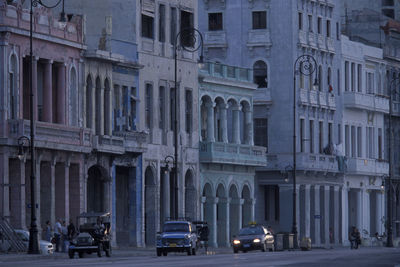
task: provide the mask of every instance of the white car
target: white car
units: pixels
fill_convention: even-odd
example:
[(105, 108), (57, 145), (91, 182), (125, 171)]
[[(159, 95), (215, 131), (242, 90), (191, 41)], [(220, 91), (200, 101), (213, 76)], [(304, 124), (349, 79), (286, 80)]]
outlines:
[[(53, 254), (54, 252), (54, 247), (52, 243), (44, 240), (40, 240), (39, 243), (39, 245), (40, 253), (45, 255), (48, 254)], [(29, 243), (29, 231), (18, 229), (17, 229), (13, 231), (17, 232), (16, 233), (21, 239), (28, 249)]]

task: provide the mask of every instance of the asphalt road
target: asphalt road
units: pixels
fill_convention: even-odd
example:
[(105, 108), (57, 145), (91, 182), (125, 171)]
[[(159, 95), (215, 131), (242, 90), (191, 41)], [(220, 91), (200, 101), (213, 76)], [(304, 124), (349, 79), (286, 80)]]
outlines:
[(66, 254), (61, 255), (54, 257), (35, 257), (23, 255), (13, 258), (0, 256), (0, 266), (8, 266), (15, 267), (22, 266), (26, 267), (41, 266), (130, 266), (160, 266), (164, 267), (171, 266), (177, 267), (196, 266), (206, 267), (241, 266), (249, 267), (254, 266), (302, 266), (313, 267), (328, 266), (343, 267), (347, 266), (362, 267), (369, 266), (373, 267), (384, 266), (393, 266), (400, 267), (400, 248), (362, 248), (358, 250), (353, 250), (341, 248), (332, 250), (319, 249), (307, 252), (299, 251), (267, 252), (254, 252), (234, 254), (233, 253), (209, 255), (186, 256), (186, 254), (178, 254), (172, 253), (165, 257), (158, 257), (149, 252), (147, 256), (132, 256), (117, 252), (110, 258), (103, 257), (99, 258), (95, 255), (89, 255), (82, 259), (77, 258), (73, 259), (69, 259)]

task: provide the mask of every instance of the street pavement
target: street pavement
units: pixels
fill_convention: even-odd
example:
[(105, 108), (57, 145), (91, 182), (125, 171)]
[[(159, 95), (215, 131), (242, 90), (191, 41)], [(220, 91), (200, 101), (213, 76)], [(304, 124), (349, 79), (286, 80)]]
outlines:
[(169, 253), (168, 256), (157, 257), (155, 254), (155, 249), (137, 248), (126, 248), (114, 250), (111, 258), (102, 257), (98, 258), (96, 254), (87, 255), (83, 258), (79, 258), (69, 259), (67, 253), (56, 253), (50, 256), (38, 255), (16, 254), (0, 254), (0, 266), (9, 266), (16, 267), (29, 265), (29, 267), (40, 266), (113, 266), (144, 266), (142, 267), (159, 266), (165, 267), (172, 266), (181, 267), (192, 266), (211, 267), (234, 266), (243, 266), (247, 267), (254, 266), (281, 266), (318, 267), (323, 266), (346, 267), (344, 266), (367, 267), (400, 267), (400, 248), (370, 247), (364, 247), (357, 250), (351, 250), (347, 248), (323, 249), (316, 249), (309, 251), (299, 251), (263, 252), (257, 251), (245, 253), (233, 254), (231, 249), (225, 248), (212, 249), (207, 255), (202, 250), (195, 256), (188, 256), (184, 253)]

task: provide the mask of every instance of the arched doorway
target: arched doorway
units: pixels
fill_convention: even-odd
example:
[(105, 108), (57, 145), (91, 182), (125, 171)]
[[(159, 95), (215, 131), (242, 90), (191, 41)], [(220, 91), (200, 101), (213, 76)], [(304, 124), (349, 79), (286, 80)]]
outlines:
[(145, 214), (144, 218), (145, 232), (145, 242), (146, 246), (155, 246), (156, 230), (156, 187), (155, 176), (153, 171), (151, 167), (147, 167), (145, 173)]
[(229, 194), (230, 202), (229, 210), (230, 234), (230, 241), (234, 235), (238, 235), (240, 229), (241, 211), (241, 206), (240, 199), (238, 193), (237, 187), (234, 184), (230, 186)]
[(88, 171), (87, 190), (87, 212), (101, 212), (106, 211), (105, 199), (106, 189), (106, 183), (109, 179), (106, 171), (103, 167), (98, 165), (93, 165), (95, 166), (90, 167)]
[(251, 201), (251, 196), (249, 187), (246, 184), (243, 188), (242, 193), (242, 198), (244, 199), (244, 203), (242, 213), (242, 227), (249, 224), (251, 221), (251, 210), (252, 206)]
[(185, 178), (185, 217), (195, 221), (196, 218), (196, 199), (197, 199), (193, 176), (192, 172), (189, 169), (186, 173)]
[(205, 201), (203, 204), (203, 220), (207, 222), (209, 227), (209, 244), (215, 246), (216, 234), (215, 216), (214, 209), (215, 206), (212, 188), (210, 184), (206, 183), (203, 188), (203, 192), (202, 195), (205, 199)]
[(216, 195), (218, 199), (217, 208), (217, 239), (218, 247), (226, 246), (227, 244), (227, 199), (226, 195), (225, 188), (222, 184), (219, 184), (217, 188), (217, 193)]

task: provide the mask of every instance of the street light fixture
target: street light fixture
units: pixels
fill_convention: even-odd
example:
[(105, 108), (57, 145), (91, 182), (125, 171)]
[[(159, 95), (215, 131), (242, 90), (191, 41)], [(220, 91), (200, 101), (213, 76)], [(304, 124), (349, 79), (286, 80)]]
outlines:
[(316, 86), (318, 85), (317, 63), (314, 57), (307, 54), (300, 55), (295, 61), (293, 68), (294, 73), (293, 74), (294, 83), (293, 84), (293, 164), (292, 168), (293, 174), (293, 217), (292, 228), (294, 248), (296, 249), (299, 248), (298, 240), (297, 221), (296, 215), (297, 213), (296, 201), (297, 196), (296, 187), (296, 138), (297, 140), (296, 133), (296, 74), (300, 73), (302, 75), (309, 76), (311, 77), (314, 72), (316, 73), (315, 78), (313, 85)]
[(389, 173), (388, 178), (387, 199), (388, 197), (387, 204), (387, 218), (388, 216), (387, 225), (387, 238), (386, 247), (393, 247), (393, 243), (392, 220), (392, 181), (391, 181), (393, 173), (393, 149), (392, 151), (393, 134), (392, 123), (393, 93), (395, 93), (395, 88), (394, 90), (393, 85), (400, 82), (400, 80), (398, 77), (394, 77), (391, 81), (389, 85), (389, 118), (388, 122), (389, 138), (389, 144), (388, 148), (389, 158)]
[[(33, 100), (33, 7), (37, 7), (40, 3), (40, 5), (50, 9), (57, 7), (62, 1), (62, 10), (60, 20), (60, 22), (66, 22), (66, 19), (64, 9), (64, 0), (59, 0), (53, 5), (47, 5), (42, 2), (42, 0), (30, 0), (30, 33), (29, 37), (30, 51), (30, 60), (29, 79), (30, 101), (30, 149), (31, 159), (30, 163), (31, 171), (30, 175), (31, 207), (31, 222), (29, 232), (30, 232), (29, 239), (28, 254), (40, 254), (39, 247), (36, 211), (35, 181), (36, 170), (35, 167), (35, 152), (34, 148), (35, 134), (35, 126)], [(25, 142), (21, 140), (29, 140), (28, 138), (23, 136), (18, 139), (18, 143), (21, 148), (20, 141)], [(17, 155), (20, 156), (20, 153)]]
[(174, 173), (172, 181), (174, 190), (172, 190), (173, 196), (171, 196), (172, 200), (173, 210), (172, 218), (177, 220), (178, 216), (178, 209), (177, 205), (178, 201), (178, 140), (178, 94), (177, 69), (177, 61), (178, 39), (180, 39), (179, 46), (181, 49), (190, 52), (195, 52), (200, 49), (201, 53), (198, 62), (200, 68), (203, 64), (203, 37), (200, 31), (195, 28), (184, 28), (176, 35), (174, 45), (174, 83), (175, 87), (174, 90), (175, 92), (174, 97), (175, 101), (174, 114), (174, 151), (175, 149), (174, 157), (170, 156), (173, 160), (174, 166), (173, 174)]

